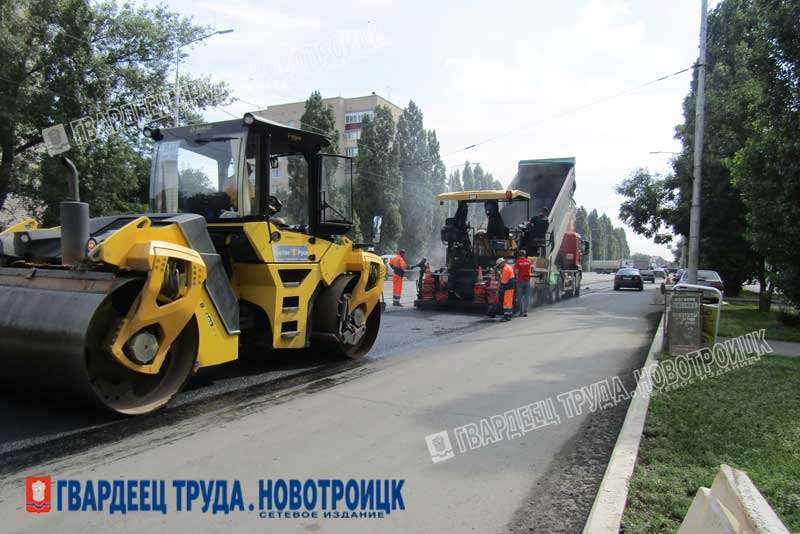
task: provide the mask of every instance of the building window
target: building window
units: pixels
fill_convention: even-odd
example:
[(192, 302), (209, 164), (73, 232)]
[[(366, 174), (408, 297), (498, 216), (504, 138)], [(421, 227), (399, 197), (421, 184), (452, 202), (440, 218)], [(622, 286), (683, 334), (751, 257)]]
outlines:
[(348, 140), (356, 140), (360, 139), (361, 135), (361, 131), (359, 128), (358, 130), (354, 130), (346, 131), (344, 135), (345, 139)]
[(358, 154), (358, 148), (356, 147), (348, 147), (350, 148), (346, 148), (346, 156), (351, 157), (356, 157)]
[(281, 176), (281, 170), (278, 168), (274, 169), (271, 169), (271, 174), (273, 178), (276, 178)]
[(374, 111), (361, 111), (359, 112), (350, 112), (345, 115), (345, 124), (352, 124), (359, 123), (363, 122), (363, 117), (368, 115), (371, 120), (374, 115)]

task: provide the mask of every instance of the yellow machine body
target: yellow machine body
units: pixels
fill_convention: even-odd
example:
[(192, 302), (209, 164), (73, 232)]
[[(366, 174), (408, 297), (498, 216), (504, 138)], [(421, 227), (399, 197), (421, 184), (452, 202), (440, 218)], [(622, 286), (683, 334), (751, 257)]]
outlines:
[[(320, 150), (327, 140), (316, 134), (246, 117), (243, 124), (234, 121), (167, 130), (156, 147), (152, 180), (162, 180), (160, 189), (150, 186), (153, 203), (167, 203), (153, 214), (112, 216), (90, 219), (86, 258), (73, 265), (61, 265), (60, 248), (62, 227), (42, 228), (32, 218), (13, 225), (0, 234), (0, 334), (5, 342), (0, 348), (0, 358), (8, 370), (0, 380), (0, 387), (37, 384), (58, 395), (69, 389), (78, 396), (124, 414), (144, 414), (168, 403), (195, 370), (237, 360), (243, 347), (255, 345), (259, 357), (274, 349), (301, 349), (315, 346), (354, 358), (362, 357), (376, 340), (382, 307), (382, 286), (387, 271), (380, 258), (346, 236), (352, 225), (345, 217), (348, 198), (342, 172), (349, 160), (342, 158), (326, 171)], [(274, 154), (299, 154), (308, 162), (306, 198), (293, 199), (295, 209), (307, 202), (308, 224), (288, 224), (276, 215), (282, 203), (267, 193)], [(192, 199), (195, 209), (168, 211), (187, 202), (179, 180), (176, 151), (178, 143), (192, 154), (215, 157), (220, 175), (218, 189), (204, 189)], [(222, 200), (228, 204), (212, 212)], [(335, 171), (340, 182), (332, 182)]]

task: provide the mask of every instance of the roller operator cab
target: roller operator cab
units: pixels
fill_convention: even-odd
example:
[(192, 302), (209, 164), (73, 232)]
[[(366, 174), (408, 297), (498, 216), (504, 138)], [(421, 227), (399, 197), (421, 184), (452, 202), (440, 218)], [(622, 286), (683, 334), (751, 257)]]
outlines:
[[(86, 221), (86, 252), (68, 263), (66, 243), (76, 241), (64, 218), (63, 202), (61, 228), (40, 229), (35, 221), (25, 221), (0, 233), (0, 337), (1, 388), (48, 391), (59, 397), (73, 397), (128, 414), (147, 413), (169, 402), (196, 369), (235, 360), (244, 345), (261, 355), (272, 349), (302, 349), (312, 345), (356, 359), (372, 347), (380, 324), (382, 286), (386, 270), (380, 259), (352, 241), (352, 162), (349, 158), (321, 153), (329, 144), (325, 137), (246, 114), (244, 119), (144, 132), (154, 141), (150, 186), (151, 214), (102, 217)], [(380, 235), (380, 216), (373, 220), (373, 237)]]

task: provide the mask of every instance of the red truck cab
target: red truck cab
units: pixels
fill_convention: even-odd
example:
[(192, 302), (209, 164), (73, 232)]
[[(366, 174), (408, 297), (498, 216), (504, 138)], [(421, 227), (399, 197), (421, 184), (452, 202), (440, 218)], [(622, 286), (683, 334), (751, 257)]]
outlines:
[(564, 233), (561, 245), (557, 259), (557, 263), (562, 270), (581, 270), (581, 263), (582, 255), (588, 253), (589, 245), (588, 241), (582, 240), (580, 234), (569, 231)]

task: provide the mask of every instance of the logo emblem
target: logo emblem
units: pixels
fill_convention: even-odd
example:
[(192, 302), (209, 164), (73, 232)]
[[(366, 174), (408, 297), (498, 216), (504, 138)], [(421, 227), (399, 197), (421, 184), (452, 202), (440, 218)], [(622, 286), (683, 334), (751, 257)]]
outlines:
[(440, 432), (426, 436), (426, 440), (429, 452), (434, 463), (442, 462), (455, 456), (447, 431), (444, 430)]
[(51, 481), (50, 477), (28, 477), (26, 480), (26, 511), (37, 513), (49, 512), (51, 509)]
[(54, 156), (70, 150), (71, 146), (69, 142), (65, 128), (62, 123), (42, 130), (42, 136), (45, 142), (45, 145), (49, 155)]

